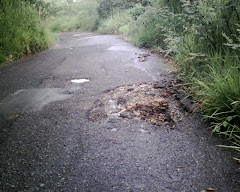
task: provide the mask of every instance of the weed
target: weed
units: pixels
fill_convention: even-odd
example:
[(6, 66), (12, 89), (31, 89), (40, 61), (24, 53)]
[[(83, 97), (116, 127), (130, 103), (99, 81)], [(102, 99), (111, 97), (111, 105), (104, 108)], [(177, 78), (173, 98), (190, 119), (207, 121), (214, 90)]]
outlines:
[(0, 14), (0, 27), (1, 25), (0, 32), (0, 63), (7, 61), (12, 61), (21, 57), (25, 54), (35, 53), (42, 50), (47, 48), (54, 43), (55, 37), (51, 33), (45, 26), (41, 19), (38, 15), (37, 11), (31, 7), (29, 3), (25, 3), (20, 1), (8, 0), (1, 1)]
[(93, 31), (97, 29), (99, 23), (99, 19), (97, 11), (97, 8), (99, 4), (97, 1), (93, 0), (83, 1), (85, 0), (80, 0), (74, 3), (69, 3), (66, 1), (61, 1), (57, 2), (53, 1), (51, 2), (52, 8), (51, 13), (47, 22), (50, 27), (51, 31), (57, 32), (74, 31), (78, 29), (90, 31)]
[(101, 22), (101, 23), (98, 30), (102, 33), (115, 34), (122, 34), (126, 33), (128, 26), (131, 21), (131, 17), (128, 10), (123, 10), (125, 11), (119, 10), (114, 10), (112, 15), (108, 18)]

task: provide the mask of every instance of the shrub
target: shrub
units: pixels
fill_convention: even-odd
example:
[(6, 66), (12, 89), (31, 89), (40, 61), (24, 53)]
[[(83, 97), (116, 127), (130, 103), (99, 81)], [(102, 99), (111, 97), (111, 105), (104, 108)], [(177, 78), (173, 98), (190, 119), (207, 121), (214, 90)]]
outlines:
[(109, 17), (109, 15), (113, 15), (114, 11), (117, 10), (127, 10), (133, 8), (136, 4), (140, 3), (144, 6), (148, 5), (151, 2), (148, 0), (127, 0), (129, 1), (121, 0), (102, 0), (97, 10), (98, 10), (98, 15), (99, 13), (100, 18), (105, 19)]
[(0, 32), (0, 63), (7, 61), (11, 61), (17, 59), (21, 57), (25, 54), (35, 53), (44, 49), (48, 48), (54, 42), (54, 38), (50, 32), (45, 26), (40, 18), (37, 13), (37, 11), (32, 8), (29, 3), (19, 1), (9, 0), (2, 0), (0, 4), (0, 27), (1, 25)]
[(78, 12), (78, 28), (85, 30), (92, 31), (97, 30), (99, 23), (99, 18), (97, 10), (97, 8), (99, 4), (98, 2), (94, 0), (90, 0), (86, 1), (83, 0), (79, 2), (79, 8), (80, 8)]
[(131, 23), (131, 17), (128, 10), (114, 10), (114, 13), (107, 19), (103, 20), (99, 27), (98, 31), (102, 33), (115, 34), (121, 34), (126, 33), (129, 23)]
[(48, 21), (48, 25), (49, 25), (51, 30), (55, 32), (74, 31), (78, 29), (90, 31), (93, 31), (97, 29), (99, 21), (98, 13), (97, 12), (97, 8), (99, 4), (96, 0), (90, 0), (86, 1), (82, 0), (80, 0), (74, 3), (68, 3), (67, 1), (63, 1), (59, 2), (52, 1), (52, 9), (50, 12), (50, 16)]

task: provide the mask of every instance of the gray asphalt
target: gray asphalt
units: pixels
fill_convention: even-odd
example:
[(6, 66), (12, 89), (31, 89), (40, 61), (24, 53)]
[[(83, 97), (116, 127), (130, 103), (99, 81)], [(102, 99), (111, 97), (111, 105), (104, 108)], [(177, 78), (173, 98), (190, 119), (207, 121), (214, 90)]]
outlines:
[[(216, 135), (210, 136), (211, 130), (207, 123), (203, 122), (200, 114), (194, 113), (176, 124), (176, 128), (172, 129), (162, 126), (158, 127), (144, 121), (124, 119), (112, 116), (108, 117), (102, 116), (100, 121), (92, 121), (89, 117), (89, 110), (93, 108), (110, 89), (136, 83), (148, 83), (165, 79), (169, 80), (173, 78), (168, 74), (173, 68), (161, 58), (154, 54), (150, 54), (145, 62), (140, 62), (138, 56), (149, 52), (148, 50), (140, 49), (122, 40), (121, 36), (107, 35), (101, 35), (93, 33), (59, 33), (60, 40), (58, 44), (50, 49), (28, 58), (15, 62), (0, 66), (0, 146), (1, 162), (0, 171), (1, 175), (0, 184), (0, 191), (41, 191), (114, 192), (175, 192), (200, 192), (210, 188), (220, 192), (240, 192), (240, 174), (239, 165), (231, 158), (237, 153), (215, 146), (223, 143), (223, 139)], [(85, 79), (90, 81), (78, 84), (70, 81), (77, 79)]]

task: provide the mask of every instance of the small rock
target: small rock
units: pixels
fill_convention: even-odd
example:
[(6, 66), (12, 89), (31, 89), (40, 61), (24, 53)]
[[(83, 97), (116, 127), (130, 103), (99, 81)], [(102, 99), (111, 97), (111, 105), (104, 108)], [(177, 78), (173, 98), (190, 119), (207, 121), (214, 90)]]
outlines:
[(128, 90), (126, 91), (130, 92), (134, 90), (133, 88), (126, 89)]
[(149, 132), (143, 129), (138, 130), (142, 133), (146, 133)]
[(71, 91), (64, 91), (63, 94), (73, 94), (75, 92)]
[(40, 186), (42, 188), (46, 185), (43, 183), (41, 183)]
[(128, 118), (129, 115), (128, 112), (122, 112), (121, 114), (120, 112), (120, 117), (124, 118)]

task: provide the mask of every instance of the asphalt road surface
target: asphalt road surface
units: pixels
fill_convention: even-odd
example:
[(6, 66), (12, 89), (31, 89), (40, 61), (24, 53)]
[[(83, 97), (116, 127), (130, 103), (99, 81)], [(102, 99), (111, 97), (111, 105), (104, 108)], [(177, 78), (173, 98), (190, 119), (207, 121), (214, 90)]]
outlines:
[[(0, 191), (6, 192), (25, 191), (29, 192), (42, 191), (111, 192), (200, 192), (211, 188), (221, 192), (240, 192), (240, 173), (239, 166), (231, 157), (237, 153), (215, 146), (224, 141), (217, 136), (210, 137), (210, 130), (207, 124), (201, 120), (201, 115), (194, 113), (177, 122), (174, 129), (164, 126), (156, 126), (144, 121), (133, 119), (122, 118), (101, 109), (102, 98), (108, 98), (113, 91), (120, 86), (124, 87), (139, 83), (148, 83), (165, 79), (169, 81), (172, 77), (168, 73), (172, 70), (171, 66), (165, 63), (163, 59), (154, 54), (148, 55), (148, 50), (140, 49), (122, 40), (120, 36), (108, 35), (101, 35), (93, 33), (59, 33), (60, 41), (56, 46), (31, 57), (12, 63), (0, 66), (0, 159), (1, 163), (0, 170)], [(114, 110), (113, 100), (109, 100), (110, 104)]]

